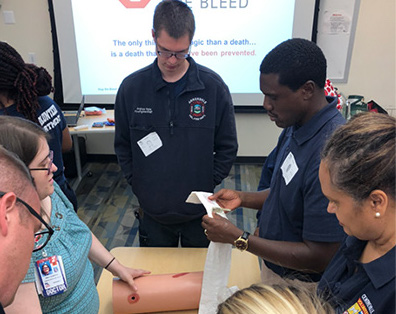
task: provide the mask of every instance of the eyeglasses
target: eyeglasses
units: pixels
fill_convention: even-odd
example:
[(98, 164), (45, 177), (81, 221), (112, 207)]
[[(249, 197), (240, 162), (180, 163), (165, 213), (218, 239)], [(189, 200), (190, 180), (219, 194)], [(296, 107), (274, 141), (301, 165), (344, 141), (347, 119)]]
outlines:
[(48, 167), (46, 168), (29, 168), (29, 170), (34, 171), (47, 171), (48, 176), (51, 172), (51, 170), (53, 162), (53, 151), (51, 150), (50, 149), (48, 157), (50, 161)]
[(190, 55), (189, 53), (185, 53), (181, 52), (179, 53), (164, 51), (157, 50), (158, 55), (161, 57), (168, 59), (172, 57), (173, 56), (175, 56), (176, 59), (180, 59), (179, 60), (188, 58)]
[[(34, 234), (35, 240), (35, 246), (33, 250), (33, 252), (35, 252), (44, 248), (45, 247), (52, 236), (54, 232), (54, 231), (42, 218), (32, 207), (25, 202), (19, 198), (17, 196), (16, 200), (24, 205), (33, 216), (40, 221), (40, 223), (44, 225), (47, 229), (48, 230), (41, 231)], [(3, 197), (6, 193), (4, 192), (0, 192), (0, 197)]]

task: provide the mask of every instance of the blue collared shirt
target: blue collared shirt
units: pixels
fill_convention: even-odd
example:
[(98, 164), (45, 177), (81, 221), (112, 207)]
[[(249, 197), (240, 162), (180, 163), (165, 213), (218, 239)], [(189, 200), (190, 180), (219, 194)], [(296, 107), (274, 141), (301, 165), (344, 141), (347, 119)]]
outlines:
[(361, 263), (359, 260), (368, 241), (362, 241), (354, 237), (348, 237), (331, 262), (325, 272), (318, 286), (319, 293), (327, 297), (338, 313), (344, 313), (344, 311), (351, 310), (346, 313), (395, 313), (395, 246), (383, 256), (369, 263)]
[[(345, 235), (335, 216), (327, 213), (328, 200), (322, 193), (318, 175), (320, 160), (320, 153), (326, 140), (338, 126), (344, 124), (345, 120), (336, 108), (337, 98), (327, 97), (329, 104), (321, 110), (310, 120), (301, 127), (294, 126), (285, 129), (280, 136), (277, 145), (275, 165), (270, 187), (270, 194), (263, 206), (259, 223), (260, 237), (267, 239), (280, 241), (301, 242), (305, 240), (319, 242), (340, 242), (344, 239)], [(296, 277), (302, 280), (308, 280), (319, 281), (321, 274), (313, 274), (303, 273), (264, 261), (266, 265), (275, 272), (284, 277)], [(292, 154), (297, 170), (287, 185), (282, 167), (290, 154)]]

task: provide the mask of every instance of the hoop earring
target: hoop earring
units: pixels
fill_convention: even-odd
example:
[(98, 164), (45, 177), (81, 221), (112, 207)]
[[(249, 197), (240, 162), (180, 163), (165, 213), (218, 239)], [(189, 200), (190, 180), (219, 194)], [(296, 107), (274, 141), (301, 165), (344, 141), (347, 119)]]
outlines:
[(376, 218), (379, 218), (381, 216), (380, 212), (376, 212), (375, 215)]

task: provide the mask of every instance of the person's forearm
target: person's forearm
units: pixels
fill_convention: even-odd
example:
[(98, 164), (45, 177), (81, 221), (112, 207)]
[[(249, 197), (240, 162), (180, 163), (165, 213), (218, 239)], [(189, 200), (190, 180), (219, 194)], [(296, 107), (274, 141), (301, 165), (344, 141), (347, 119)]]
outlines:
[(236, 157), (236, 152), (237, 150), (235, 146), (235, 148), (229, 147), (228, 151), (216, 152), (214, 159), (213, 177), (214, 185), (215, 186), (219, 184), (228, 176), (233, 165)]
[(88, 256), (90, 260), (99, 266), (105, 268), (108, 264), (113, 258), (112, 254), (108, 251), (96, 237), (91, 231), (92, 237), (92, 244)]
[(114, 149), (117, 157), (118, 163), (124, 176), (129, 184), (131, 185), (132, 181), (132, 171), (133, 167), (132, 160), (132, 155), (131, 144), (126, 141), (121, 139), (121, 136), (119, 136), (118, 139), (115, 139)]
[(129, 184), (131, 185), (132, 181), (132, 171), (133, 167), (132, 160), (132, 151), (130, 135), (129, 124), (130, 124), (128, 112), (129, 106), (126, 106), (123, 95), (122, 86), (121, 86), (116, 98), (114, 114), (115, 122), (114, 148), (117, 158), (120, 167), (124, 176)]
[(66, 127), (62, 132), (62, 153), (64, 153), (69, 152), (72, 148), (72, 144), (73, 146), (71, 135), (70, 135), (68, 127)]
[[(325, 268), (339, 247), (339, 242), (334, 242), (330, 243), (309, 241), (305, 240), (301, 242), (276, 241), (261, 238), (257, 236), (250, 235), (248, 239), (248, 251), (268, 261), (281, 266), (297, 270), (301, 270), (305, 272), (322, 272)], [(209, 240), (215, 242), (235, 244), (234, 243), (243, 233), (243, 231), (226, 219), (218, 215), (213, 215), (212, 218), (205, 214), (202, 219), (202, 227), (206, 230), (206, 234)], [(231, 190), (221, 190), (219, 193), (229, 192)], [(235, 195), (234, 191), (231, 195)]]
[(253, 209), (261, 210), (263, 205), (269, 194), (270, 189), (266, 189), (266, 190), (255, 192), (245, 192), (239, 191), (238, 193), (241, 200), (242, 201), (241, 206)]
[(249, 240), (249, 244), (248, 251), (270, 262), (284, 267), (309, 273), (310, 272), (323, 272), (331, 259), (339, 247), (339, 243), (305, 242), (290, 242), (269, 240), (250, 235)]
[(96, 264), (110, 272), (115, 276), (119, 276), (120, 272), (124, 267), (119, 262), (102, 244), (96, 237), (92, 232), (92, 243), (91, 248), (89, 254), (89, 259)]

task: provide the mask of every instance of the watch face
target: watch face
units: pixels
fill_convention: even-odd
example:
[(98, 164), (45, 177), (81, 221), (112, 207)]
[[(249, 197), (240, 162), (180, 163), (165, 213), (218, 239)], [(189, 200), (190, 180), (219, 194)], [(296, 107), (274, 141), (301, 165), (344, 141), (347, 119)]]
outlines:
[(243, 251), (247, 250), (248, 246), (248, 238), (250, 234), (248, 234), (250, 233), (245, 231), (238, 239), (234, 241), (234, 244), (236, 248), (242, 251)]
[(247, 248), (247, 241), (242, 239), (238, 239), (235, 244), (236, 248), (238, 248), (240, 250), (246, 250)]

